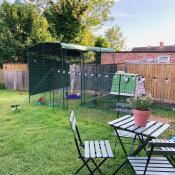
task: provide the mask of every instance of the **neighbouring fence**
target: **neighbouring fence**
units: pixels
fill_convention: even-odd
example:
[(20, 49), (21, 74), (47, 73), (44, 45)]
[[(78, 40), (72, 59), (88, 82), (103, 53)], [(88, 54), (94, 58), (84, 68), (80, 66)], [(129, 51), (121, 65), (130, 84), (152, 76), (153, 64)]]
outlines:
[(26, 64), (3, 64), (3, 70), (6, 71), (27, 71), (28, 69), (28, 65)]
[[(128, 63), (126, 64), (117, 64), (116, 66), (116, 70), (125, 71), (129, 73), (133, 73), (142, 74), (145, 78), (145, 85), (147, 93), (153, 97), (156, 101), (164, 103), (171, 103), (171, 104), (175, 103), (175, 64), (132, 64)], [(28, 73), (27, 64), (4, 64), (3, 66), (3, 70), (0, 69), (0, 83), (4, 83), (6, 87), (6, 88), (10, 89), (19, 90), (28, 90)], [(93, 73), (94, 74), (95, 72), (91, 69), (88, 66), (86, 71), (89, 75)], [(110, 83), (106, 82), (103, 80), (99, 82), (105, 86), (105, 88), (110, 85)], [(110, 72), (107, 71), (109, 70), (104, 70), (100, 69), (102, 71), (104, 75)], [(76, 86), (78, 86), (77, 89), (79, 89), (80, 83), (77, 78)], [(87, 86), (89, 86), (93, 87), (93, 85), (89, 79)], [(92, 79), (91, 75), (90, 78)]]
[(28, 90), (28, 69), (27, 64), (4, 64), (2, 70), (0, 70), (0, 82), (4, 84), (7, 89), (20, 90)]
[(4, 70), (0, 69), (0, 83), (1, 85), (4, 81), (3, 80), (3, 71)]
[(175, 103), (175, 64), (126, 64), (125, 67), (126, 65), (125, 69), (130, 73), (135, 73), (142, 74), (145, 78), (145, 85), (147, 93), (153, 97), (155, 101), (156, 101), (164, 103), (171, 103), (171, 104)]
[(127, 68), (125, 63), (118, 63), (116, 66), (116, 70), (119, 71), (123, 71), (127, 72)]
[(7, 89), (20, 90), (28, 90), (28, 71), (3, 71), (4, 82), (5, 86)]

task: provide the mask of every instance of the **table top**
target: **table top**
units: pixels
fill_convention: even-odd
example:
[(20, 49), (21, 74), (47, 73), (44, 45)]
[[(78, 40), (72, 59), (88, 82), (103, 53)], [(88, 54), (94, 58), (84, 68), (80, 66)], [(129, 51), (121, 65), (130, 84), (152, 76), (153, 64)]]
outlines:
[(108, 124), (115, 128), (120, 129), (131, 132), (144, 136), (149, 137), (156, 138), (158, 137), (167, 130), (170, 126), (171, 125), (160, 122), (151, 120), (148, 121), (146, 126), (144, 127), (140, 127), (136, 126), (134, 121), (134, 117), (130, 115), (126, 115), (124, 116), (119, 118), (112, 121), (108, 122)]

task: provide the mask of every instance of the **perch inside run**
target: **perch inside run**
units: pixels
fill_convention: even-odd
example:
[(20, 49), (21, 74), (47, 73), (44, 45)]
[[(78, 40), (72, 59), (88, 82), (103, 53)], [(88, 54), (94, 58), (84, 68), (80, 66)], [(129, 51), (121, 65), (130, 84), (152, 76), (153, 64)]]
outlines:
[(113, 78), (111, 90), (110, 94), (114, 95), (118, 95), (129, 96), (138, 95), (138, 96), (146, 94), (144, 83), (144, 79), (143, 75), (129, 73), (121, 72), (123, 71), (118, 71), (114, 76)]

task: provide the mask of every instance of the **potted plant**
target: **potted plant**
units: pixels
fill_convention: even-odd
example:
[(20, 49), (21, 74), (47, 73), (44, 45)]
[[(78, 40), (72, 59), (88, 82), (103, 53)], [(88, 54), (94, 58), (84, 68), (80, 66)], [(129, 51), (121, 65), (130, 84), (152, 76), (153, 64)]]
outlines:
[(142, 127), (146, 126), (146, 124), (150, 115), (150, 109), (149, 109), (152, 103), (152, 99), (150, 97), (143, 95), (145, 96), (136, 96), (132, 98), (129, 98), (128, 101), (129, 103), (132, 107), (133, 109), (133, 113), (136, 127), (137, 126)]

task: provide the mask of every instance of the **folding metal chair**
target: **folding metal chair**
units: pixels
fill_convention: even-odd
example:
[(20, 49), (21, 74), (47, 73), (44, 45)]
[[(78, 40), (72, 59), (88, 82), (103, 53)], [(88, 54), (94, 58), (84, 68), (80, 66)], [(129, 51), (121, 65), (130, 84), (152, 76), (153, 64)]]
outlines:
[[(149, 146), (152, 148), (148, 150), (147, 149), (148, 157), (128, 157), (128, 159), (133, 170), (136, 175), (175, 175), (175, 167), (172, 161), (167, 157), (175, 155), (175, 143), (171, 141), (167, 140), (153, 139), (155, 140), (150, 141), (148, 145)], [(152, 157), (152, 155), (159, 155), (159, 157)]]
[[(70, 117), (70, 123), (74, 138), (76, 146), (79, 156), (83, 163), (82, 166), (74, 173), (76, 174), (84, 167), (86, 167), (91, 175), (95, 175), (93, 174), (97, 171), (101, 174), (103, 174), (101, 170), (100, 169), (101, 165), (108, 159), (110, 158), (114, 158), (112, 150), (110, 144), (108, 140), (92, 141), (85, 141), (84, 143), (82, 142), (78, 128), (76, 124), (76, 120), (74, 114), (74, 113), (72, 110)], [(95, 168), (92, 169), (88, 163), (91, 162), (94, 164)], [(101, 159), (100, 163), (97, 164), (95, 160), (96, 159)]]

